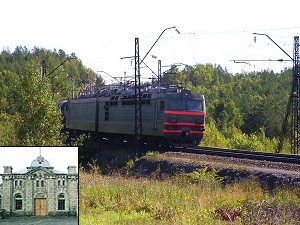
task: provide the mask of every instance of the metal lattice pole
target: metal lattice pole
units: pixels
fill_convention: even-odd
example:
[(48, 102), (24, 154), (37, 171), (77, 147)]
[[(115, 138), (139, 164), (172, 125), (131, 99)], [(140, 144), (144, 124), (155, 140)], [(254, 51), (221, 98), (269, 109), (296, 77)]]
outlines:
[(160, 89), (161, 79), (161, 60), (158, 60), (158, 85)]
[(292, 124), (291, 141), (291, 153), (294, 154), (299, 154), (299, 118), (299, 105), (300, 93), (299, 80), (300, 76), (299, 59), (299, 36), (295, 36), (294, 39), (294, 48), (293, 69), (293, 81), (292, 94), (291, 92), (292, 98), (291, 97), (292, 105), (292, 116), (291, 120)]
[(139, 46), (139, 38), (135, 38), (135, 139), (136, 149), (137, 151), (139, 147), (140, 152), (143, 153), (143, 147), (142, 128), (142, 123), (141, 94), (140, 72), (140, 65)]

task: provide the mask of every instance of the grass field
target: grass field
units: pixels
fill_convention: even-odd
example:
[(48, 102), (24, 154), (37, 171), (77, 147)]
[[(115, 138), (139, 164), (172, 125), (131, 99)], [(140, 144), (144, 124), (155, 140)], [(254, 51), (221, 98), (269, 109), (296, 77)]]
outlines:
[(88, 172), (80, 171), (80, 225), (112, 224), (205, 224), (300, 224), (300, 190), (287, 188), (273, 191), (272, 192), (263, 190), (255, 179), (240, 182), (225, 186), (221, 185), (221, 180), (214, 171), (208, 171), (205, 169), (195, 171), (191, 173), (181, 174), (161, 180), (154, 174), (149, 178), (136, 178), (117, 174), (111, 175), (101, 175), (98, 167), (93, 167), (92, 172)]

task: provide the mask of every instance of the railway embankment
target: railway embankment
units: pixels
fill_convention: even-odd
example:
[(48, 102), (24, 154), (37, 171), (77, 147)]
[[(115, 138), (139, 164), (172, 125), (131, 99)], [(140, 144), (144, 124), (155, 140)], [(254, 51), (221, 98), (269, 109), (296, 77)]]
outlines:
[(239, 159), (228, 157), (224, 157), (204, 155), (197, 155), (193, 154), (168, 152), (163, 154), (146, 156), (136, 160), (130, 168), (127, 168), (127, 173), (139, 177), (154, 176), (163, 179), (166, 177), (182, 173), (189, 173), (197, 169), (206, 168), (209, 170), (215, 169), (218, 175), (223, 178), (224, 185), (234, 182), (245, 179), (257, 179), (264, 188), (272, 190), (281, 187), (300, 187), (300, 165), (287, 163), (271, 162), (260, 160)]

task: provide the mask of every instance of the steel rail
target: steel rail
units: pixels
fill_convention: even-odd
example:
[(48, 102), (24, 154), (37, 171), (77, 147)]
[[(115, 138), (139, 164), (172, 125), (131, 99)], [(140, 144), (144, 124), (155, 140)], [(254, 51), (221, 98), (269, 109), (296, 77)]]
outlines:
[(300, 155), (288, 154), (277, 153), (259, 152), (251, 151), (234, 149), (222, 148), (215, 147), (201, 146), (202, 147), (190, 148), (173, 148), (172, 151), (179, 152), (198, 154), (214, 155), (219, 156), (227, 157), (240, 158), (258, 160), (262, 160), (274, 162), (282, 162), (287, 163), (300, 164)]

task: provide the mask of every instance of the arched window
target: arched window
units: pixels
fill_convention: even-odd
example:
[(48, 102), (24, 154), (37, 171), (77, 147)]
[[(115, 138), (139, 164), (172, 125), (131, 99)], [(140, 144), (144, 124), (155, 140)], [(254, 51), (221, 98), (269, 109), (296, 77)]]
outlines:
[(21, 194), (16, 194), (15, 197), (15, 210), (22, 210), (22, 198)]
[(0, 194), (0, 209), (2, 209), (2, 196)]
[(65, 210), (65, 197), (63, 193), (60, 193), (58, 196), (58, 210)]

